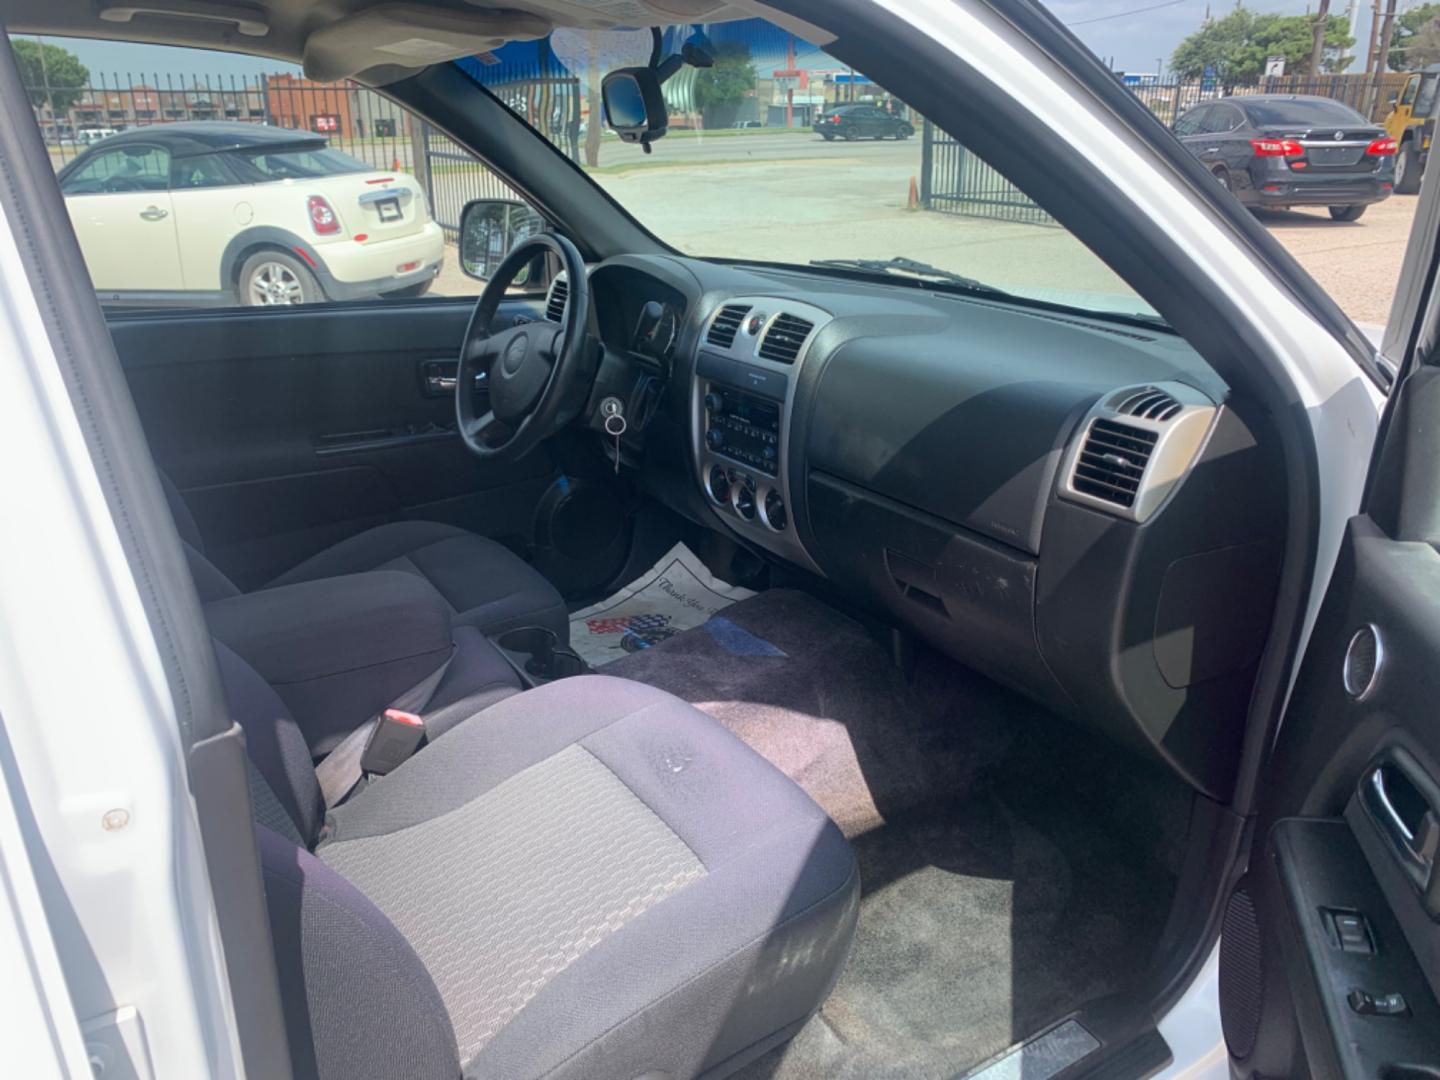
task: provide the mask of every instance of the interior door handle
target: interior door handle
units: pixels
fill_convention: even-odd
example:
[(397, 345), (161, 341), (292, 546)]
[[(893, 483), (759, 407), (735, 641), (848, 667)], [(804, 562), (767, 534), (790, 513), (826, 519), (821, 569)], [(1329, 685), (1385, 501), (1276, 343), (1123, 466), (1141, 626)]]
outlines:
[(167, 217), (169, 212), (166, 210), (152, 205), (141, 211), (139, 215), (142, 219), (149, 221), (160, 221)]
[(1404, 869), (1423, 893), (1427, 893), (1434, 875), (1437, 849), (1440, 845), (1440, 820), (1435, 809), (1397, 763), (1392, 761), (1374, 765), (1365, 776), (1359, 789), (1361, 802), (1372, 822)]

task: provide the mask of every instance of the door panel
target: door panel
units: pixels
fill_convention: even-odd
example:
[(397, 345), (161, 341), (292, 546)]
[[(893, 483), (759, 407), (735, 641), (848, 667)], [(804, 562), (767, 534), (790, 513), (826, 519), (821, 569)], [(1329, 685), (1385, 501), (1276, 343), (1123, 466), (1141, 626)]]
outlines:
[(169, 192), (147, 191), (67, 196), (66, 205), (95, 288), (100, 291), (173, 291), (183, 289), (178, 242)]
[(1361, 513), (1351, 521), (1263, 779), (1248, 872), (1231, 898), (1221, 945), (1221, 1009), (1234, 1074), (1241, 1077), (1311, 1076), (1337, 1080), (1437, 1080), (1440, 1076), (1440, 707), (1440, 310), (1435, 303), (1440, 272), (1440, 173), (1424, 179), (1385, 350), (1398, 364)]
[[(472, 305), (430, 302), (406, 306), (375, 304), (113, 316), (110, 327), (155, 458), (181, 491), (199, 526), (209, 557), (244, 589), (258, 586), (315, 551), (374, 524), (406, 517), (445, 521), (490, 536), (530, 541), (535, 508), (557, 471), (545, 446), (515, 464), (482, 463), (465, 450), (454, 432), (453, 400), (446, 384), (432, 381), (450, 370)], [(541, 300), (518, 299), (502, 303), (498, 322), (541, 317)]]

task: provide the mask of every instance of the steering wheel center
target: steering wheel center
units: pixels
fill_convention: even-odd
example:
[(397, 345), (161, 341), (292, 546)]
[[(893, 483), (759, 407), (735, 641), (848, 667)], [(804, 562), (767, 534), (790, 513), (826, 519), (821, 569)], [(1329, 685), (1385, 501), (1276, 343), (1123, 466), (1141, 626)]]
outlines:
[(522, 368), (529, 351), (528, 337), (524, 333), (516, 335), (505, 349), (502, 358), (502, 374), (506, 376), (513, 376)]

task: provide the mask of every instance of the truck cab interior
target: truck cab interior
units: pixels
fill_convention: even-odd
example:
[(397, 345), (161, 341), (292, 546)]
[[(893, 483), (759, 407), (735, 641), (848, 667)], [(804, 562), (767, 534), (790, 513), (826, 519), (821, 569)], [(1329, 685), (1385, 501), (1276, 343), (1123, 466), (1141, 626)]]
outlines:
[[(1022, 1067), (1027, 1080), (1161, 1069), (1172, 1053), (1156, 1027), (1204, 966), (1225, 923), (1226, 1033), (1241, 1074), (1326, 1075), (1318, 1054), (1358, 1011), (1309, 1026), (1259, 928), (1288, 903), (1248, 850), (1277, 819), (1290, 857), (1334, 858), (1298, 821), (1344, 830), (1352, 776), (1332, 776), (1323, 796), (1301, 782), (1326, 764), (1305, 758), (1282, 804), (1259, 809), (1319, 557), (1319, 454), (1267, 348), (1191, 261), (1073, 147), (1028, 137), (1041, 121), (911, 27), (864, 3), (689, 4), (678, 30), (658, 3), (369, 4), (269, 0), (247, 7), (15, 0), (9, 29), (251, 51), (375, 87), (476, 154), (524, 200), (467, 207), (453, 253), (484, 278), (480, 295), (262, 309), (105, 309), (92, 380), (135, 425), (135, 442), (114, 449), (159, 530), (133, 557), (152, 560), (175, 648), (170, 676), (220, 690), (192, 698), (192, 784), (217, 879), (231, 882), (220, 916), (240, 1041), (251, 1076), (935, 1078)], [(621, 151), (664, 159), (662, 75), (706, 66), (698, 19), (718, 43), (737, 25), (804, 38), (905, 101), (917, 120), (957, 134), (1053, 214), (1078, 255), (992, 285), (955, 266), (841, 257), (817, 242), (813, 259), (691, 250), (665, 240), (664, 215), (730, 212), (735, 230), (764, 190), (677, 194), (658, 211), (587, 175), (486, 74), (509, 47), (590, 31), (624, 32), (604, 102)], [(1044, 44), (1242, 247), (1270, 261), (1271, 283), (1355, 359), (1341, 396), (1370, 401), (1390, 379), (1336, 309), (1132, 102), (1043, 10), (1017, 4), (1007, 30)], [(592, 670), (566, 647), (572, 614), (627, 583), (682, 541), (720, 578), (755, 592), (706, 623)], [(1440, 1028), (1420, 967), (1407, 978), (1404, 1062), (1427, 1060)], [(1433, 729), (1379, 772), (1424, 804)], [(1385, 903), (1364, 907), (1363, 933), (1409, 963)], [(1316, 640), (1344, 653), (1351, 624), (1332, 596)], [(1301, 692), (1333, 709), (1328, 683), (1301, 679)], [(1081, 257), (1104, 289), (1063, 279)], [(55, 256), (83, 281), (77, 250)]]

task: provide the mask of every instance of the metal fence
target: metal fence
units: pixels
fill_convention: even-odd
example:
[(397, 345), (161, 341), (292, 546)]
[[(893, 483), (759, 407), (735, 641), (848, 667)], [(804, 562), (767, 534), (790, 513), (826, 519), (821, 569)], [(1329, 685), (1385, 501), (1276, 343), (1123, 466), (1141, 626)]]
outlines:
[[(1126, 85), (1167, 127), (1192, 106), (1221, 97), (1257, 94), (1299, 94), (1334, 98), (1378, 122), (1384, 117), (1407, 77), (1404, 73), (1389, 73), (1378, 77), (1358, 75), (1275, 76), (1228, 84), (1216, 79), (1180, 80), (1152, 80)], [(923, 156), (919, 188), (922, 207), (940, 212), (1041, 225), (1055, 225), (1054, 219), (1005, 178), (964, 147), (928, 122), (924, 126)]]
[(922, 207), (937, 211), (1032, 224), (1055, 224), (1054, 219), (1007, 179), (960, 143), (926, 120), (923, 125), (922, 158), (919, 196)]

